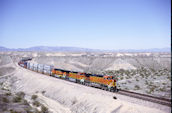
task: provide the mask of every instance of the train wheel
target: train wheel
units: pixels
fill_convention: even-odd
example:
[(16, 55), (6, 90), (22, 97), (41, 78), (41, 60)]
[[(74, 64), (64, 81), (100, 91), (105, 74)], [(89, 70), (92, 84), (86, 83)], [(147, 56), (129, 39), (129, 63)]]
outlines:
[(119, 92), (119, 89), (116, 89), (116, 92)]
[(108, 88), (108, 91), (111, 92), (111, 90), (112, 89)]

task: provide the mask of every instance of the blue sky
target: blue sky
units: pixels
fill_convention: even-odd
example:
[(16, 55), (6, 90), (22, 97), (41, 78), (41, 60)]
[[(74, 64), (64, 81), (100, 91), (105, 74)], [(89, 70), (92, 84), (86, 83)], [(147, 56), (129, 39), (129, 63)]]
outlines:
[(4, 46), (10, 48), (25, 48), (35, 46), (68, 46), (88, 48), (97, 49), (138, 49), (159, 48), (170, 47), (171, 41), (171, 30), (170, 26), (171, 18), (171, 0), (0, 0), (0, 46)]

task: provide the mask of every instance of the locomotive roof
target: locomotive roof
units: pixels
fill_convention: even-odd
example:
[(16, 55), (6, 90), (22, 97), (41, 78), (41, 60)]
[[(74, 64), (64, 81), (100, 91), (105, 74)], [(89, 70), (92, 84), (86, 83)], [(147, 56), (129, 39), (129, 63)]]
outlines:
[(104, 75), (99, 75), (93, 74), (92, 76), (100, 77), (104, 77)]
[(67, 70), (62, 70), (60, 71), (67, 72), (72, 72)]
[(67, 72), (71, 72), (71, 71), (60, 69), (54, 68), (54, 70), (58, 71)]
[(69, 71), (72, 73), (78, 73), (80, 72), (73, 71)]
[(92, 76), (92, 74), (86, 73), (85, 72), (86, 77)]
[(32, 60), (32, 58), (28, 57), (24, 57), (23, 56), (22, 61), (25, 61)]
[(54, 70), (59, 71), (63, 71), (65, 70), (54, 68)]
[[(104, 77), (106, 75), (93, 74), (88, 73), (84, 73), (87, 77), (92, 76), (100, 77)], [(68, 72), (75, 73), (79, 73), (81, 72), (71, 71), (60, 69), (54, 68), (54, 70), (65, 72), (66, 72), (70, 73)]]

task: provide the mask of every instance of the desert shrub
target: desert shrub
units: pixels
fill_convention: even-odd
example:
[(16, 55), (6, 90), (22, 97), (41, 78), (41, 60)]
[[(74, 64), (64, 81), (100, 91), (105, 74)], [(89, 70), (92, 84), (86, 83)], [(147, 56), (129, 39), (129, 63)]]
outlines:
[(1, 82), (0, 85), (1, 87), (3, 84), (3, 82)]
[(8, 103), (9, 102), (8, 98), (4, 97), (2, 99), (3, 102)]
[(144, 78), (144, 74), (140, 73), (140, 77), (141, 75), (143, 79)]
[(124, 73), (126, 71), (124, 69), (120, 69), (119, 72), (120, 73)]
[(25, 94), (24, 92), (18, 92), (16, 95), (19, 97), (24, 98)]
[(26, 105), (30, 105), (29, 104), (27, 100), (25, 100), (22, 102)]
[(171, 80), (171, 76), (168, 76), (167, 79)]
[(128, 84), (126, 82), (122, 82), (124, 83), (120, 83), (123, 84)]
[(156, 87), (154, 87), (154, 86), (150, 88), (150, 92), (154, 92), (154, 91)]
[(166, 90), (163, 88), (158, 89), (163, 92), (164, 91)]
[(22, 98), (18, 96), (14, 96), (16, 97), (13, 97), (13, 102), (21, 102)]
[(72, 105), (76, 104), (77, 103), (77, 99), (76, 98), (72, 101)]
[(146, 79), (145, 83), (147, 86), (149, 84), (147, 80)]
[(166, 83), (161, 83), (164, 85), (166, 85)]
[(150, 81), (149, 84), (151, 87), (153, 84), (153, 82)]
[(36, 101), (34, 101), (33, 104), (34, 105), (37, 107), (41, 106), (40, 105), (40, 102)]
[(32, 95), (31, 99), (33, 99), (33, 100), (37, 99), (38, 96), (36, 95)]
[(20, 101), (24, 98), (25, 94), (24, 92), (20, 92), (16, 93), (16, 95), (17, 96), (13, 97), (13, 102), (22, 102)]
[(153, 72), (155, 72), (155, 69), (151, 68), (149, 69)]
[(27, 112), (25, 113), (39, 113), (37, 112), (32, 112), (30, 107), (29, 108), (25, 108), (23, 109)]
[(1, 89), (2, 90), (6, 90), (3, 86)]
[(36, 109), (35, 108), (35, 112), (32, 113), (42, 113), (42, 112)]
[(139, 90), (141, 88), (137, 85), (135, 85), (135, 90)]
[(8, 92), (4, 95), (9, 96), (11, 95), (11, 92)]
[(45, 94), (46, 91), (42, 91), (42, 94)]
[(48, 108), (43, 105), (41, 107), (41, 112), (44, 113), (48, 113)]
[(129, 79), (132, 78), (130, 75), (128, 75)]
[(151, 94), (151, 91), (150, 90), (145, 92), (148, 94)]
[(131, 77), (127, 76), (124, 78), (128, 79)]
[(126, 70), (125, 69), (124, 73), (129, 76), (130, 75), (130, 71)]
[(10, 109), (10, 113), (20, 113), (16, 111), (15, 111), (12, 109)]

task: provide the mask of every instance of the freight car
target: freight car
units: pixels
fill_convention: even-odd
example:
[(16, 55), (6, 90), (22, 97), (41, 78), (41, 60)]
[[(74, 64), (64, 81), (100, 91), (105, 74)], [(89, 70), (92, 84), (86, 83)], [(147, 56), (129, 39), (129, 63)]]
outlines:
[(18, 64), (19, 65), (22, 67), (27, 68), (27, 62), (21, 60)]
[(71, 71), (59, 69), (53, 68), (53, 66), (44, 65), (42, 64), (38, 64), (21, 60), (18, 64), (22, 67), (29, 69), (33, 71), (37, 72), (51, 76), (58, 78), (64, 79), (70, 81), (77, 83), (83, 84), (89, 86), (100, 88), (104, 90), (113, 91), (118, 91), (117, 88), (116, 80), (113, 76), (105, 75), (100, 75), (84, 73)]

